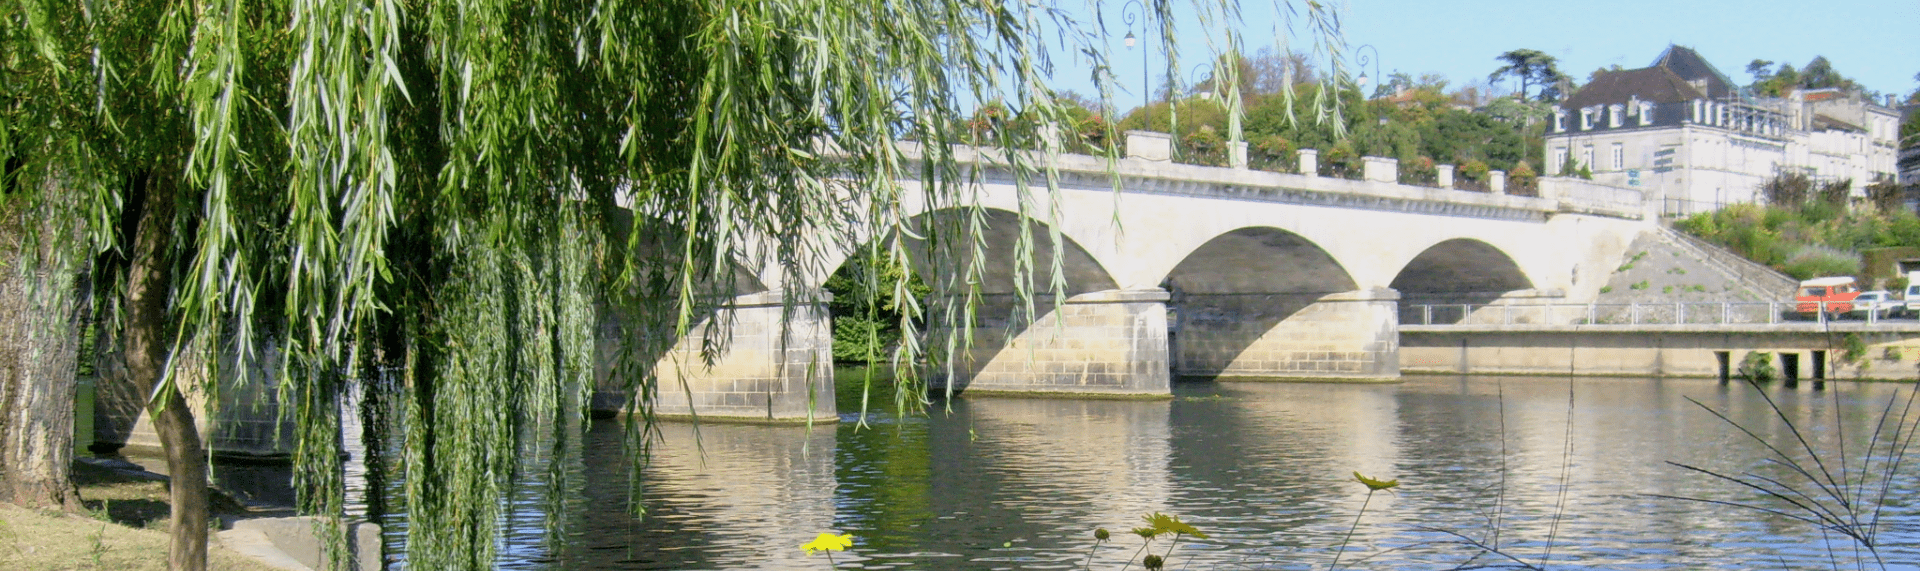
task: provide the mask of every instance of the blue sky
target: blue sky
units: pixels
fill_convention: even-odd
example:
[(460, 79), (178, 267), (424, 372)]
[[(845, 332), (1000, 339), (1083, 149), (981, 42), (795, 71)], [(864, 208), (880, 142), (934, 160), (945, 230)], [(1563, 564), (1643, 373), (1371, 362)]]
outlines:
[[(1514, 48), (1534, 48), (1559, 58), (1562, 71), (1584, 82), (1589, 72), (1603, 66), (1645, 67), (1670, 43), (1692, 47), (1739, 84), (1751, 81), (1743, 68), (1756, 57), (1801, 67), (1817, 55), (1827, 56), (1837, 70), (1874, 90), (1905, 95), (1916, 88), (1915, 74), (1920, 72), (1920, 0), (1890, 0), (1823, 2), (1770, 0), (1716, 1), (1674, 0), (1612, 0), (1604, 2), (1564, 2), (1549, 0), (1404, 1), (1323, 0), (1343, 9), (1342, 32), (1350, 48), (1368, 44), (1377, 49), (1380, 72), (1441, 73), (1456, 87), (1482, 79), (1499, 66), (1494, 57)], [(1121, 2), (1107, 1), (1108, 30), (1116, 40), (1112, 57), (1115, 73), (1128, 92), (1115, 93), (1115, 103), (1124, 109), (1140, 103), (1141, 61), (1138, 48), (1130, 52), (1116, 41), (1127, 32), (1119, 17)], [(1244, 36), (1250, 51), (1272, 43), (1272, 0), (1243, 0)], [(1184, 69), (1207, 60), (1207, 40), (1192, 16), (1186, 15), (1178, 34)], [(1073, 69), (1059, 73), (1061, 87), (1092, 94), (1083, 70)], [(1153, 64), (1157, 82), (1166, 64), (1155, 54)], [(1177, 10), (1188, 13), (1187, 2), (1173, 0)], [(1296, 35), (1296, 47), (1308, 39)]]

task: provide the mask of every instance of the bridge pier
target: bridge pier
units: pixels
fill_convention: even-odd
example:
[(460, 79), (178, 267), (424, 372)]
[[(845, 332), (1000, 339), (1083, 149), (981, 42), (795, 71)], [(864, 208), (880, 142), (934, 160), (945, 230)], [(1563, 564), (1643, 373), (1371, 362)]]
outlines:
[[(774, 291), (737, 296), (729, 303), (731, 327), (709, 328), (701, 323), (658, 358), (654, 371), (658, 381), (653, 412), (657, 417), (739, 422), (789, 423), (838, 421), (834, 398), (831, 328), (825, 298), (787, 306), (782, 292)], [(603, 338), (592, 408), (599, 413), (633, 411), (632, 396), (625, 391), (625, 383), (611, 377), (611, 340)], [(710, 363), (702, 353), (703, 347), (718, 348)]]
[[(1012, 295), (988, 295), (978, 303), (971, 350), (956, 352), (952, 378), (948, 378), (944, 367), (936, 364), (930, 377), (936, 388), (951, 384), (955, 390), (977, 394), (1004, 393), (1126, 397), (1163, 397), (1170, 394), (1167, 360), (1166, 291), (1157, 288), (1137, 290), (1105, 290), (1070, 296), (1055, 311), (1051, 299), (1036, 299), (1033, 303), (1038, 316), (1030, 323), (1015, 322), (1015, 310), (1023, 305)], [(935, 343), (945, 343), (956, 331), (935, 331)]]
[(1177, 301), (1178, 325), (1175, 337), (1175, 371), (1180, 376), (1388, 380), (1399, 378), (1397, 307), (1399, 296), (1393, 289), (1378, 288), (1335, 293), (1182, 294)]

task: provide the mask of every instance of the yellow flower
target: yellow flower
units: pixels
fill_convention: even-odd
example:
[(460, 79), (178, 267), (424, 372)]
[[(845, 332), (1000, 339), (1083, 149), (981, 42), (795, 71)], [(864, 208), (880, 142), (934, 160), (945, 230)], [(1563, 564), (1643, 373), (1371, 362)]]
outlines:
[(851, 546), (853, 536), (849, 534), (836, 535), (828, 533), (821, 533), (812, 541), (799, 546), (809, 554), (819, 551), (843, 551)]
[(1353, 474), (1357, 481), (1368, 487), (1372, 491), (1384, 490), (1399, 486), (1397, 479), (1384, 481), (1368, 478), (1355, 471)]

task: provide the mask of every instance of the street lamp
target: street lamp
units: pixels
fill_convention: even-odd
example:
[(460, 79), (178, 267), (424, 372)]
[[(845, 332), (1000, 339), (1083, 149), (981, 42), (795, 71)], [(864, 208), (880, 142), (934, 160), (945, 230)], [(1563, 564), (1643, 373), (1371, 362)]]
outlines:
[[(1147, 30), (1147, 13), (1142, 3), (1138, 0), (1129, 0), (1123, 7), (1123, 22), (1128, 26), (1128, 32), (1124, 39), (1124, 44), (1129, 50), (1135, 46), (1136, 38), (1133, 32), (1133, 27), (1137, 19), (1142, 23), (1141, 32), (1143, 37)], [(1142, 51), (1143, 70), (1142, 113), (1144, 130), (1152, 130), (1149, 111), (1150, 97), (1150, 69), (1148, 62), (1149, 49), (1143, 46)]]
[[(1363, 90), (1369, 82), (1369, 77), (1365, 72), (1365, 68), (1371, 63), (1374, 69), (1375, 74), (1379, 75), (1380, 69), (1377, 62), (1378, 54), (1377, 49), (1369, 44), (1365, 44), (1355, 49), (1356, 67), (1361, 73), (1356, 80), (1357, 87)], [(1363, 51), (1372, 50), (1373, 56), (1369, 58)]]
[[(1213, 80), (1212, 75), (1215, 69), (1214, 65), (1209, 63), (1199, 63), (1191, 70), (1189, 78), (1189, 83), (1197, 88), (1201, 82), (1202, 72), (1206, 73), (1209, 81)], [(1211, 97), (1211, 91), (1198, 93), (1202, 99)], [(1218, 82), (1215, 80), (1212, 90), (1218, 90)]]

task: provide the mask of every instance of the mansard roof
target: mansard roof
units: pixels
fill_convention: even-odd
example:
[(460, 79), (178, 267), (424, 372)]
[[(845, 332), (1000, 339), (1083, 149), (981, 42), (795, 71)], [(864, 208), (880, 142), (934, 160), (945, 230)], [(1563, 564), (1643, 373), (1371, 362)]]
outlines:
[(1688, 82), (1704, 81), (1706, 95), (1714, 99), (1725, 99), (1735, 93), (1735, 88), (1731, 81), (1708, 61), (1690, 48), (1671, 44), (1655, 61), (1650, 67), (1666, 68)]
[(1702, 93), (1681, 76), (1665, 67), (1654, 67), (1602, 73), (1561, 103), (1561, 108), (1576, 109), (1595, 105), (1624, 104), (1633, 99), (1658, 103), (1676, 103), (1706, 97)]

